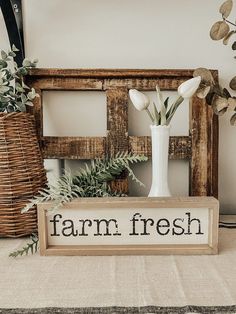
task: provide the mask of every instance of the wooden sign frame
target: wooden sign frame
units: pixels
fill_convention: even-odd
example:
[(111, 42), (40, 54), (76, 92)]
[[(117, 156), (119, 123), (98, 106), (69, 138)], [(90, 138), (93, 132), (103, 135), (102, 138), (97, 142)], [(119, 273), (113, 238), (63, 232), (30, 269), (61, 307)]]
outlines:
[[(157, 82), (162, 90), (176, 90), (181, 83), (193, 77), (193, 70), (141, 70), (77, 69), (32, 69), (28, 77), (27, 84), (35, 88), (40, 97), (35, 100), (34, 110), (41, 149), (44, 158), (69, 159), (92, 159), (107, 156), (113, 156), (116, 152), (128, 151), (139, 154), (143, 154), (149, 157), (151, 156), (151, 141), (149, 136), (128, 136), (128, 90), (134, 88), (144, 92), (154, 90)], [(189, 196), (211, 196), (218, 197), (218, 118), (204, 101), (195, 97), (192, 100), (190, 119), (189, 136), (174, 136), (170, 138), (169, 159), (188, 159), (190, 165)], [(105, 91), (107, 100), (107, 137), (55, 137), (43, 135), (43, 91), (57, 91)], [(126, 177), (122, 177), (112, 183), (112, 189), (128, 193), (128, 181)], [(215, 69), (212, 73), (217, 82), (218, 73)]]
[[(219, 208), (219, 203), (214, 197), (198, 197), (176, 198), (136, 198), (130, 197), (128, 198), (83, 198), (77, 199), (65, 205), (62, 211), (64, 215), (70, 210), (75, 210), (76, 213), (81, 210), (86, 210), (86, 216), (88, 212), (98, 218), (100, 214), (104, 219), (104, 214), (99, 213), (99, 210), (107, 209), (109, 214), (113, 210), (117, 216), (122, 215), (122, 209), (126, 211), (133, 210), (145, 213), (145, 210), (153, 210), (153, 216), (156, 216), (161, 209), (165, 209), (164, 216), (171, 210), (176, 211), (177, 218), (181, 216), (180, 212), (182, 209), (187, 210), (189, 214), (195, 210), (195, 214), (203, 209), (208, 211), (204, 214), (208, 218), (207, 231), (208, 229), (207, 240), (208, 244), (185, 244), (177, 244), (172, 240), (173, 244), (151, 244), (139, 245), (135, 244), (125, 245), (104, 245), (104, 239), (109, 237), (103, 237), (101, 245), (49, 245), (49, 240), (48, 219), (50, 223), (50, 216), (47, 216), (47, 210), (52, 205), (49, 203), (43, 203), (38, 206), (38, 219), (40, 247), (40, 254), (49, 256), (52, 255), (147, 255), (182, 254), (186, 255), (205, 254), (217, 254), (218, 250), (218, 230)], [(81, 239), (87, 237), (77, 237), (73, 234), (73, 241), (81, 241)], [(55, 223), (60, 221), (53, 218), (51, 221), (55, 229)], [(50, 234), (50, 236), (55, 236), (59, 237), (58, 231), (52, 231), (57, 234)], [(80, 220), (72, 214), (73, 220), (74, 218), (77, 224)], [(188, 233), (181, 234), (188, 237)], [(192, 219), (191, 224), (193, 220), (197, 221), (197, 219)], [(121, 225), (124, 225), (124, 219)], [(94, 237), (91, 243), (94, 243)], [(187, 225), (190, 226), (190, 221)], [(186, 240), (190, 243), (192, 241)], [(55, 216), (57, 213), (53, 213)]]

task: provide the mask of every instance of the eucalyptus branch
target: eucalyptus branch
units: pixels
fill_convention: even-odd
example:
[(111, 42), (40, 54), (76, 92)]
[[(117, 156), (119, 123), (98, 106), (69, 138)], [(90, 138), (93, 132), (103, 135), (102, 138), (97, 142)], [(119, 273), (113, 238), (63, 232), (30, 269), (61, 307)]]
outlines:
[(230, 21), (225, 18), (222, 19), (229, 24), (234, 25), (232, 26), (236, 27), (236, 24)]

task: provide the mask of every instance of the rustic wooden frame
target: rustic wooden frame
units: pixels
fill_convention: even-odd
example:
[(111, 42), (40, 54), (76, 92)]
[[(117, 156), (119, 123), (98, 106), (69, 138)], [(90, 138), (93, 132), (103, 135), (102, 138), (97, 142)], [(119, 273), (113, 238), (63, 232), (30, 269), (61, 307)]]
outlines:
[[(108, 155), (113, 155), (118, 152), (125, 151), (151, 156), (151, 142), (149, 136), (128, 136), (128, 89), (133, 88), (143, 91), (153, 91), (157, 82), (162, 90), (175, 90), (184, 81), (191, 78), (194, 70), (109, 70), (99, 69), (95, 70), (51, 69), (33, 69), (28, 77), (28, 85), (34, 87), (40, 96), (35, 102), (34, 111), (40, 144), (44, 158), (71, 159), (91, 159)], [(189, 136), (175, 136), (170, 139), (169, 155), (170, 159), (186, 159), (190, 161), (189, 196), (218, 196), (218, 118), (213, 113), (212, 109), (204, 101), (194, 97), (192, 101), (190, 120), (190, 131)], [(42, 94), (44, 90), (82, 91), (89, 90), (106, 92), (107, 98), (107, 137), (43, 137), (43, 123)], [(121, 178), (112, 184), (114, 188), (127, 192), (128, 188), (128, 182), (126, 178)], [(218, 76), (218, 71), (212, 71), (216, 81)]]
[(131, 197), (129, 198), (85, 198), (77, 199), (64, 205), (63, 210), (84, 208), (83, 209), (95, 211), (99, 209), (109, 208), (138, 208), (136, 209), (155, 208), (158, 212), (158, 208), (186, 208), (191, 212), (191, 208), (204, 208), (209, 209), (208, 244), (196, 244), (150, 245), (48, 245), (48, 234), (46, 214), (52, 203), (43, 203), (38, 206), (38, 222), (39, 230), (40, 254), (49, 256), (58, 255), (158, 255), (177, 254), (186, 255), (209, 254), (218, 254), (218, 233), (219, 211), (219, 203), (214, 197), (203, 197), (159, 198)]

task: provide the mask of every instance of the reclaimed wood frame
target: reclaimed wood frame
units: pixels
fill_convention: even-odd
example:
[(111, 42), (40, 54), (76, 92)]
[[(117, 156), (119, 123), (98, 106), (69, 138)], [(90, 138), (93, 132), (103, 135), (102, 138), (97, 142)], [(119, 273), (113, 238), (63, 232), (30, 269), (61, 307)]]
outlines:
[[(120, 70), (98, 69), (32, 69), (27, 80), (28, 85), (35, 88), (40, 97), (36, 99), (34, 109), (40, 145), (44, 158), (69, 159), (90, 159), (103, 157), (107, 154), (111, 156), (120, 151), (128, 151), (139, 154), (143, 154), (149, 157), (151, 156), (151, 142), (149, 136), (128, 136), (128, 90), (134, 88), (144, 92), (154, 90), (157, 82), (162, 90), (176, 90), (181, 83), (191, 78), (194, 70), (130, 70), (126, 69)], [(190, 161), (189, 196), (213, 196), (218, 197), (218, 118), (204, 101), (195, 97), (192, 100), (190, 119), (190, 127), (189, 136), (174, 136), (170, 138), (169, 159), (186, 159)], [(107, 137), (61, 137), (43, 136), (43, 116), (42, 101), (43, 91), (105, 91), (107, 98)], [(128, 180), (124, 177), (113, 182), (112, 187), (124, 192), (128, 192)], [(218, 73), (215, 69), (212, 74), (217, 81)]]
[(134, 244), (130, 245), (48, 245), (48, 239), (47, 216), (47, 210), (51, 207), (51, 202), (43, 203), (38, 206), (38, 226), (40, 246), (40, 255), (47, 256), (63, 255), (68, 255), (72, 256), (77, 255), (171, 255), (187, 255), (218, 254), (218, 234), (219, 212), (219, 203), (214, 197), (191, 197), (169, 198), (160, 198), (130, 197), (128, 198), (80, 198), (64, 205), (63, 210), (72, 209), (79, 210), (79, 208), (95, 211), (100, 209), (109, 208), (119, 208), (136, 209), (155, 208), (155, 212), (162, 208), (177, 208), (185, 208), (191, 211), (191, 208), (204, 208), (209, 210), (208, 237), (208, 244), (163, 244), (141, 245)]

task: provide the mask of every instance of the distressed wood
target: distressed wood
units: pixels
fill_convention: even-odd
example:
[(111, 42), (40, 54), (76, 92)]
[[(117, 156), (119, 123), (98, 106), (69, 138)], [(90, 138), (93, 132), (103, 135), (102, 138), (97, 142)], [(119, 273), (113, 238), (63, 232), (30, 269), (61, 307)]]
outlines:
[(192, 115), (190, 131), (192, 139), (192, 151), (190, 171), (190, 195), (206, 196), (211, 195), (218, 197), (218, 158), (215, 156), (218, 156), (218, 119), (213, 113), (211, 107), (206, 104), (205, 101), (194, 97), (193, 101), (195, 106), (192, 106)]
[[(170, 255), (179, 254), (186, 255), (209, 254), (218, 254), (218, 234), (219, 212), (219, 203), (214, 197), (195, 197), (161, 198), (128, 197), (130, 198), (80, 198), (64, 205), (62, 211), (60, 211), (61, 215), (69, 210), (72, 215), (70, 216), (73, 221), (73, 217), (72, 210), (75, 214), (82, 209), (95, 215), (96, 219), (109, 219), (106, 215), (104, 216), (104, 210), (108, 209), (114, 213), (113, 209), (116, 209), (116, 215), (111, 216), (117, 219), (124, 211), (141, 212), (145, 215), (145, 210), (155, 209), (153, 218), (158, 216), (158, 211), (165, 209), (166, 215), (170, 209), (173, 216), (180, 214), (181, 209), (186, 209), (190, 214), (192, 210), (203, 209), (208, 211), (208, 219), (206, 243), (192, 242), (188, 239), (186, 244), (180, 244), (173, 241), (167, 244), (156, 244), (161, 242), (155, 240), (155, 244), (141, 244), (138, 242), (128, 244), (121, 244), (120, 241), (103, 245), (98, 244), (94, 245), (83, 243), (85, 245), (79, 245), (80, 240), (73, 237), (73, 244), (51, 244), (48, 235), (48, 226), (47, 217), (45, 213), (51, 206), (50, 202), (40, 204), (38, 208), (39, 214), (39, 235), (40, 239), (41, 255), (53, 256), (54, 255), (146, 255)], [(100, 210), (103, 211), (101, 218), (100, 217)], [(128, 228), (127, 232), (130, 233), (130, 228)], [(125, 220), (120, 220), (120, 222), (125, 222)]]
[[(191, 149), (191, 137), (185, 136), (171, 136), (170, 138), (169, 151), (169, 158), (172, 159), (190, 159), (192, 154)], [(130, 136), (129, 139), (129, 150), (133, 153), (139, 154), (143, 154), (149, 157), (151, 157), (151, 137), (149, 136)]]
[[(46, 68), (34, 68), (36, 69), (31, 69), (29, 73), (30, 77), (39, 77), (40, 79), (43, 77), (65, 77), (63, 78), (74, 77), (97, 78), (125, 78), (129, 77), (140, 78), (148, 78), (163, 77), (161, 78), (182, 77), (186, 79), (193, 76), (194, 69), (68, 69)], [(211, 71), (214, 76), (218, 71), (212, 69)]]
[(84, 159), (105, 158), (105, 137), (50, 137), (46, 136), (48, 137), (43, 137), (41, 146), (42, 148), (43, 157), (46, 159), (50, 158), (63, 159)]
[[(32, 69), (27, 79), (28, 85), (34, 87), (41, 96), (35, 100), (34, 112), (36, 119), (38, 134), (44, 158), (75, 159), (91, 159), (108, 155), (113, 156), (116, 152), (125, 151), (151, 156), (151, 141), (149, 136), (128, 136), (128, 89), (133, 88), (143, 91), (153, 91), (157, 82), (162, 90), (175, 90), (184, 81), (191, 78), (194, 70), (180, 70), (172, 69), (168, 70), (116, 69)], [(107, 136), (98, 138), (90, 137), (43, 137), (43, 120), (42, 99), (44, 90), (89, 90), (104, 91), (107, 96)], [(190, 159), (190, 195), (211, 195), (218, 196), (218, 119), (204, 101), (195, 97), (192, 101), (192, 110), (190, 116), (190, 136), (171, 137), (169, 151), (169, 159)], [(111, 182), (112, 188), (128, 192), (128, 182), (121, 176), (117, 182)], [(218, 79), (218, 71), (211, 70), (216, 82)]]
[[(114, 89), (111, 89), (106, 92), (107, 98), (107, 128), (106, 151), (106, 156), (114, 157), (118, 152), (124, 152), (128, 151), (129, 147), (128, 128), (128, 90), (125, 88), (118, 88)], [(121, 178), (116, 182), (111, 183), (112, 190), (120, 191), (126, 193), (128, 192), (128, 180), (126, 176), (125, 178)]]

